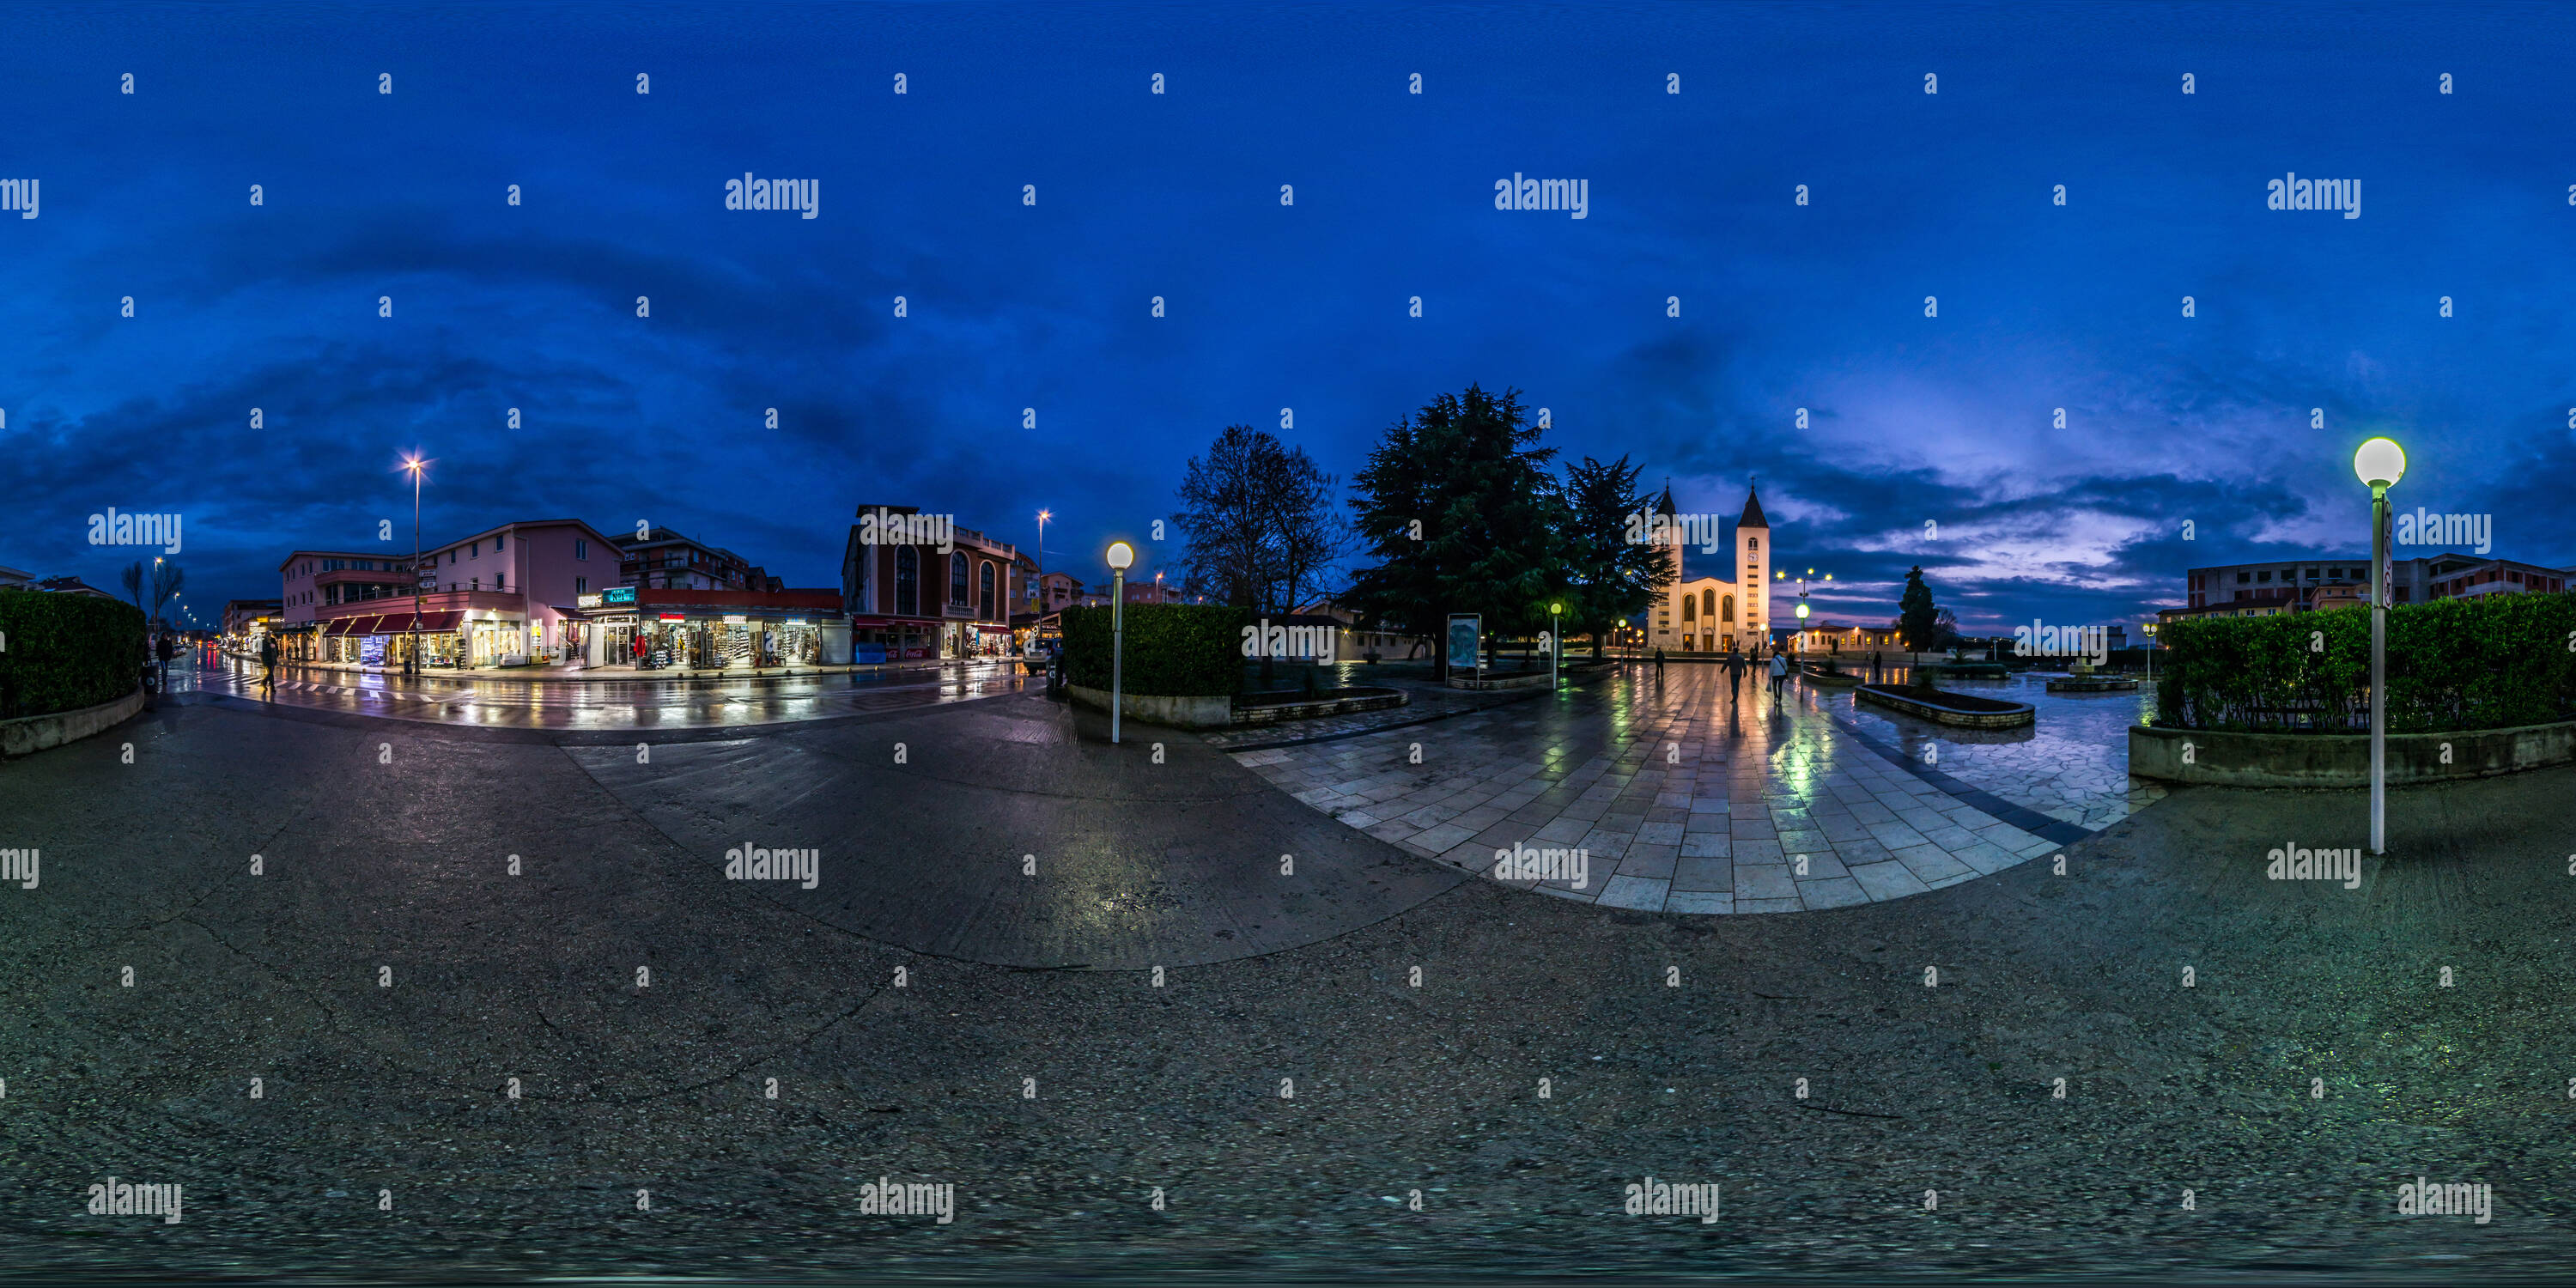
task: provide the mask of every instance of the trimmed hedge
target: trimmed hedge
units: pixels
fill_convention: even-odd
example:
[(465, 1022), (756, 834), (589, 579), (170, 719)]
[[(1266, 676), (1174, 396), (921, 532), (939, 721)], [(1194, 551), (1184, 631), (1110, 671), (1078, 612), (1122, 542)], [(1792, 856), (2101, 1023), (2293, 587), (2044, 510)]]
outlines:
[(40, 715), (81, 709), (116, 700), (136, 691), (146, 655), (143, 614), (131, 604), (95, 596), (0, 589), (0, 636), (5, 636), (5, 650), (0, 650), (0, 719)]
[[(2388, 729), (2393, 733), (2441, 732), (2514, 727), (2576, 719), (2576, 594), (2502, 593), (2391, 608), (2387, 621)], [(2158, 724), (2181, 728), (2274, 732), (2356, 732), (2369, 728), (2370, 621), (2367, 607), (2316, 612), (2184, 620), (2164, 629), (2165, 656), (2158, 661)]]
[[(1232, 696), (1240, 690), (1242, 631), (1252, 620), (1247, 610), (1222, 605), (1125, 605), (1122, 687), (1125, 693), (1152, 696)], [(1061, 613), (1067, 681), (1072, 685), (1106, 690), (1112, 686), (1112, 608), (1105, 606), (1068, 608)]]

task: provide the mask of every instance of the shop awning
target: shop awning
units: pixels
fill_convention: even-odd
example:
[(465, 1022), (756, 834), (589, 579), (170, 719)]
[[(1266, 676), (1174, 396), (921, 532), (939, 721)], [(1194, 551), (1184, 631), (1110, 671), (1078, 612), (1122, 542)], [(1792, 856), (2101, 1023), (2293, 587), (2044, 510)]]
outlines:
[(854, 629), (886, 628), (896, 625), (895, 619), (884, 617), (852, 617), (847, 624)]
[(358, 615), (333, 619), (324, 625), (321, 633), (326, 636), (344, 636), (356, 633), (354, 628), (362, 624), (374, 620), (371, 616)]
[[(452, 633), (463, 616), (463, 610), (429, 610), (418, 614), (418, 632), (424, 634)], [(412, 613), (388, 615), (380, 620), (381, 634), (406, 634), (412, 631)]]

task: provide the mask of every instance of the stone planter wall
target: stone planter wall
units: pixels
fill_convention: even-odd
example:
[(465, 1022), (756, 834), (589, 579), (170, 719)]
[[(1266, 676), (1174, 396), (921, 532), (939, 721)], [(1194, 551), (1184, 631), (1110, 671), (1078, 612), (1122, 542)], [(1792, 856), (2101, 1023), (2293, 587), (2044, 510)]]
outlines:
[(83, 709), (0, 721), (0, 755), (17, 756), (58, 746), (103, 731), (137, 714), (144, 704), (145, 694), (139, 686), (133, 693), (114, 701)]
[[(2369, 785), (2370, 738), (2365, 734), (2282, 734), (2194, 730), (2136, 725), (2129, 731), (2129, 773), (2169, 782), (2251, 787), (2355, 788)], [(2386, 737), (2386, 778), (2392, 784), (2426, 783), (2495, 775), (2576, 762), (2576, 721), (2493, 730), (2393, 735)]]
[(2003, 711), (1968, 711), (1945, 706), (1918, 698), (1893, 694), (1877, 688), (1864, 686), (1856, 690), (1858, 700), (1884, 706), (1945, 725), (1957, 727), (1997, 729), (2029, 726), (2035, 722), (2035, 709), (2026, 704), (2012, 704), (2015, 709)]
[[(1232, 699), (1227, 696), (1165, 696), (1122, 693), (1119, 709), (1124, 718), (1164, 727), (1187, 729), (1211, 729), (1229, 727), (1232, 723)], [(1066, 691), (1072, 700), (1090, 709), (1105, 712), (1110, 709), (1110, 691), (1067, 684)]]
[(1400, 690), (1383, 688), (1364, 693), (1308, 702), (1268, 703), (1235, 707), (1230, 720), (1237, 726), (1259, 725), (1408, 705), (1409, 696)]

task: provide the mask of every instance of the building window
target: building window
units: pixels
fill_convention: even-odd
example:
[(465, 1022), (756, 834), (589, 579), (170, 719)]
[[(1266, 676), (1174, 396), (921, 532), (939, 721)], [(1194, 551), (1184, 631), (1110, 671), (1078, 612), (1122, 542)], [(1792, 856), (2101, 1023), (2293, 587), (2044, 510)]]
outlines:
[(2236, 580), (2239, 585), (2249, 583), (2252, 575), (2247, 572), (2239, 571), (2236, 575)]
[(1746, 549), (1748, 553), (1760, 550), (1759, 538), (1755, 537), (1748, 537)]
[(580, 594), (587, 593), (587, 577), (575, 577), (575, 583), (576, 595)]
[(1730, 623), (1735, 620), (1735, 607), (1733, 595), (1722, 596), (1721, 603), (1722, 621)]
[(1696, 621), (1696, 598), (1685, 594), (1682, 599), (1682, 619), (1686, 622)]
[(961, 551), (950, 555), (950, 579), (948, 603), (962, 607), (968, 604), (970, 582), (969, 561), (966, 554)]
[(978, 614), (982, 619), (991, 620), (997, 619), (995, 599), (995, 565), (986, 561), (980, 566), (978, 593), (979, 597)]
[(506, 591), (506, 572), (496, 573), (496, 590)]
[(1701, 593), (1701, 615), (1705, 618), (1715, 619), (1715, 593), (1713, 589), (1704, 589)]
[(2257, 582), (2265, 583), (2269, 583), (2273, 577), (2270, 569), (2260, 570), (2256, 575)]
[(903, 616), (919, 615), (919, 557), (916, 547), (908, 546), (897, 546), (895, 553), (895, 594), (894, 613)]
[(576, 538), (574, 542), (576, 561), (586, 561), (588, 557), (588, 549), (586, 539)]
[(469, 589), (475, 590), (479, 591), (479, 577), (470, 579)]

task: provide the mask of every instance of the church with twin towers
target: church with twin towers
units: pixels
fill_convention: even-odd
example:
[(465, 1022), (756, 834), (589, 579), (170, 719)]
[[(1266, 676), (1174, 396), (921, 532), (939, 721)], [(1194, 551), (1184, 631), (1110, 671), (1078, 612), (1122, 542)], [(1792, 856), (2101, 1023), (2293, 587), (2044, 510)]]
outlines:
[[(1769, 640), (1770, 531), (1754, 487), (1748, 484), (1747, 499), (1732, 532), (1732, 561), (1722, 563), (1728, 543), (1716, 540), (1719, 515), (1681, 517), (1675, 510), (1668, 482), (1652, 511), (1664, 521), (1649, 521), (1649, 530), (1660, 533), (1673, 576), (1648, 616), (1647, 646), (1669, 652), (1724, 652), (1731, 648), (1751, 652)], [(1687, 559), (1699, 560), (1698, 576), (1690, 575)]]

